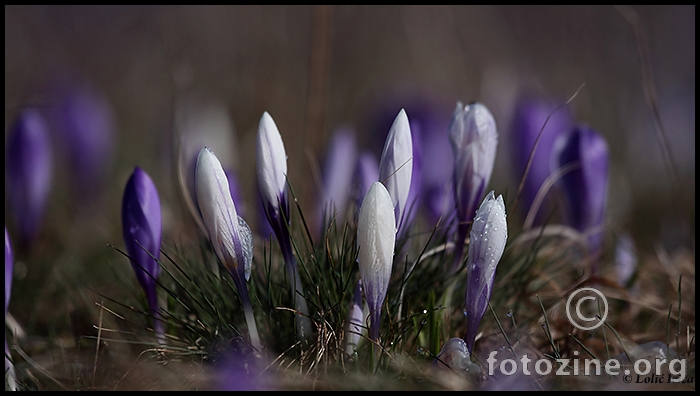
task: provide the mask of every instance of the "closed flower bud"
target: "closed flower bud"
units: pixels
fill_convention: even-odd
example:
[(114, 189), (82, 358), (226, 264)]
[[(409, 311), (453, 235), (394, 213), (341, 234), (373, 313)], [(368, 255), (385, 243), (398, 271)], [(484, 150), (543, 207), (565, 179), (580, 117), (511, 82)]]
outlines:
[(505, 207), (501, 194), (496, 199), (493, 191), (490, 191), (477, 211), (472, 224), (467, 262), (467, 271), (465, 307), (465, 313), (468, 321), (466, 333), (464, 339), (470, 352), (473, 350), (474, 342), (480, 322), (487, 308), (492, 292), (497, 266), (504, 251), (508, 234)]
[(392, 269), (396, 232), (395, 220), (391, 197), (382, 183), (374, 182), (363, 201), (359, 214), (357, 233), (357, 241), (359, 252), (358, 256), (359, 268), (367, 302), (370, 310), (371, 319), (370, 324), (370, 338), (377, 341), (379, 337), (379, 322), (381, 315), (381, 308), (386, 296)]
[(449, 136), (455, 159), (454, 163), (453, 184), (457, 215), (459, 221), (456, 260), (453, 269), (461, 262), (461, 254), (469, 223), (478, 205), (490, 180), (494, 165), (498, 140), (498, 135), (495, 121), (491, 113), (484, 105), (477, 103), (465, 106), (458, 102), (449, 126)]
[[(156, 314), (158, 309), (156, 289), (156, 281), (160, 272), (159, 260), (162, 233), (161, 208), (157, 190), (152, 180), (147, 173), (137, 166), (125, 186), (122, 204), (122, 225), (124, 242), (138, 281), (145, 292), (147, 301), (152, 313)], [(158, 327), (160, 322), (156, 321)]]
[(274, 227), (283, 225), (282, 213), (288, 220), (288, 204), (286, 198), (287, 157), (284, 145), (278, 129), (270, 114), (265, 112), (261, 118), (259, 124), (256, 147), (257, 151), (257, 161), (256, 161), (258, 184), (268, 218), (275, 232), (281, 232)]
[(477, 364), (471, 362), (470, 354), (463, 339), (456, 337), (448, 340), (443, 346), (436, 358), (434, 364), (441, 368), (448, 368), (459, 374), (467, 372), (477, 373), (481, 371)]
[(18, 228), (20, 239), (23, 243), (28, 243), (36, 236), (45, 212), (51, 187), (52, 177), (52, 151), (47, 126), (42, 115), (35, 109), (30, 108), (22, 112), (12, 127), (7, 145), (6, 166), (8, 201), (12, 216)]
[(197, 161), (195, 176), (195, 187), (197, 200), (200, 212), (211, 243), (215, 253), (221, 262), (231, 273), (243, 306), (253, 347), (260, 350), (260, 344), (246, 283), (250, 276), (253, 253), (253, 244), (252, 233), (246, 222), (237, 214), (235, 205), (232, 198), (227, 177), (219, 161), (210, 148), (206, 147), (200, 151)]
[(390, 196), (395, 215), (395, 221), (397, 228), (401, 227), (405, 213), (411, 182), (413, 165), (412, 161), (413, 153), (413, 148), (410, 125), (406, 112), (402, 109), (396, 117), (388, 133), (380, 160), (379, 169), (379, 180), (385, 185)]

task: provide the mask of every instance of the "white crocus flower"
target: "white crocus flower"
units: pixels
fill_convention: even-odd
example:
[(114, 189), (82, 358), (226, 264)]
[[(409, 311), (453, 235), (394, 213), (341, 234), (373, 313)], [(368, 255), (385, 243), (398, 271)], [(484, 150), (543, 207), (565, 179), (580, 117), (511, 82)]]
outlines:
[(222, 264), (230, 271), (242, 302), (250, 334), (252, 345), (260, 351), (260, 343), (253, 315), (252, 308), (246, 284), (250, 276), (253, 253), (253, 243), (251, 230), (245, 221), (237, 215), (236, 208), (230, 193), (228, 180), (219, 161), (210, 148), (206, 147), (199, 152), (196, 166), (195, 185), (197, 200), (202, 219), (215, 252)]
[(379, 167), (380, 171), (379, 175), (379, 179), (385, 186), (390, 196), (395, 215), (395, 221), (397, 228), (401, 227), (403, 219), (411, 182), (413, 164), (412, 163), (413, 150), (411, 132), (408, 118), (404, 109), (402, 109), (397, 116), (394, 121), (387, 136), (381, 157)]
[(465, 302), (465, 311), (468, 321), (466, 334), (464, 338), (470, 353), (473, 349), (473, 345), (479, 324), (487, 308), (492, 292), (497, 267), (505, 248), (508, 234), (505, 207), (502, 195), (495, 197), (494, 191), (490, 191), (479, 207), (474, 218), (471, 231), (467, 262), (467, 286)]
[(279, 131), (273, 119), (268, 112), (264, 112), (259, 123), (256, 148), (257, 152), (257, 175), (261, 195), (267, 210), (273, 209), (279, 217), (280, 205), (286, 192), (287, 160), (286, 151)]
[(359, 268), (366, 299), (370, 310), (371, 319), (370, 324), (370, 338), (376, 341), (379, 337), (379, 320), (381, 316), (381, 308), (385, 299), (391, 274), (395, 244), (396, 227), (391, 198), (387, 190), (381, 182), (374, 182), (364, 199), (359, 212), (357, 235), (357, 241), (359, 252), (358, 256)]

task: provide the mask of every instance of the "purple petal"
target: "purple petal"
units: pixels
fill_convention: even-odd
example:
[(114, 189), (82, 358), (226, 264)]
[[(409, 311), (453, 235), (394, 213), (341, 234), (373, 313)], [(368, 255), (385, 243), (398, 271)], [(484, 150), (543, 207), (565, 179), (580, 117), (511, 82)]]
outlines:
[(122, 223), (125, 246), (137, 278), (145, 292), (150, 306), (154, 310), (156, 302), (155, 280), (160, 272), (160, 267), (158, 263), (151, 255), (157, 259), (159, 258), (162, 233), (162, 227), (160, 203), (157, 190), (150, 176), (140, 168), (136, 167), (125, 188), (122, 205)]
[[(600, 227), (603, 222), (606, 203), (608, 178), (608, 147), (604, 138), (590, 127), (583, 125), (579, 125), (570, 132), (559, 137), (555, 145), (555, 157), (556, 165), (560, 168), (578, 162), (579, 166), (562, 176), (559, 183), (564, 192), (566, 214), (567, 224), (581, 232), (587, 232), (594, 227)], [(594, 252), (601, 248), (603, 233), (599, 230), (595, 230), (589, 237), (589, 248)]]
[[(515, 110), (511, 133), (513, 141), (510, 145), (513, 158), (512, 162), (515, 181), (519, 184), (523, 175), (536, 140), (542, 129), (542, 133), (532, 160), (523, 188), (521, 202), (521, 207), (525, 214), (530, 208), (540, 188), (551, 173), (551, 155), (556, 139), (560, 134), (569, 131), (574, 124), (568, 107), (561, 108), (555, 111), (560, 105), (553, 101), (548, 101), (528, 96), (519, 99)], [(543, 205), (539, 210), (534, 225), (540, 225), (546, 215), (552, 208), (547, 206), (544, 200)]]
[(11, 214), (19, 228), (21, 239), (26, 242), (35, 237), (45, 212), (52, 182), (52, 152), (47, 125), (39, 112), (31, 108), (23, 111), (13, 125), (10, 134), (6, 159), (7, 189)]

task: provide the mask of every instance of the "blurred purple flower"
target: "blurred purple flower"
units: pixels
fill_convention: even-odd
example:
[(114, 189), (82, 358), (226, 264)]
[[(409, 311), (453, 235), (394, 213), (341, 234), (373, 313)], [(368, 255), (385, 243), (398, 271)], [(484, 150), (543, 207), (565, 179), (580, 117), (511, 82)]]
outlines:
[(379, 337), (381, 311), (382, 305), (385, 299), (392, 270), (394, 252), (396, 237), (395, 215), (391, 197), (387, 190), (381, 182), (376, 182), (372, 185), (363, 202), (359, 212), (357, 231), (358, 260), (360, 273), (365, 294), (371, 317), (369, 333), (372, 340), (377, 341)]
[[(516, 182), (520, 183), (535, 143), (542, 129), (536, 150), (532, 156), (532, 161), (524, 183), (519, 206), (524, 216), (528, 213), (539, 190), (551, 173), (551, 154), (557, 137), (562, 133), (569, 131), (573, 125), (572, 117), (568, 107), (557, 109), (559, 105), (555, 102), (544, 100), (530, 96), (522, 96), (518, 101), (514, 112), (511, 132), (512, 140), (510, 146), (513, 158), (512, 165)], [(534, 225), (540, 225), (552, 209), (552, 205), (547, 205), (548, 200), (544, 200), (541, 207), (537, 209)]]
[(52, 150), (47, 126), (41, 114), (35, 109), (30, 108), (23, 111), (18, 117), (11, 129), (7, 148), (6, 166), (7, 184), (6, 188), (11, 214), (19, 230), (20, 241), (27, 244), (36, 236), (44, 216), (51, 188), (52, 178)]
[[(160, 273), (159, 259), (162, 233), (161, 208), (157, 190), (150, 176), (139, 167), (135, 167), (134, 171), (128, 181), (124, 191), (122, 206), (122, 218), (123, 236), (127, 252), (138, 281), (144, 290), (151, 314), (158, 317), (158, 305), (156, 287), (156, 280)], [(153, 323), (157, 335), (162, 335), (162, 322), (156, 318)]]
[(379, 180), (379, 165), (376, 157), (371, 151), (364, 151), (359, 155), (355, 169), (354, 180), (354, 190), (353, 195), (357, 208), (359, 209), (365, 196), (373, 183)]
[(494, 192), (490, 191), (479, 208), (474, 218), (471, 231), (467, 262), (467, 271), (465, 307), (464, 311), (467, 318), (467, 328), (464, 339), (470, 352), (473, 350), (474, 342), (480, 322), (488, 306), (495, 278), (496, 269), (504, 250), (508, 234), (505, 207), (501, 194), (496, 198)]
[(246, 282), (250, 278), (253, 254), (253, 239), (251, 230), (245, 220), (238, 215), (235, 204), (232, 198), (226, 175), (216, 156), (208, 147), (203, 147), (198, 157), (195, 176), (195, 187), (198, 205), (209, 239), (218, 258), (231, 274), (243, 306), (252, 346), (260, 352), (261, 346)]
[(449, 126), (449, 136), (455, 160), (454, 165), (453, 184), (458, 220), (458, 236), (452, 270), (457, 270), (460, 266), (464, 243), (469, 227), (469, 222), (472, 218), (490, 180), (494, 165), (498, 140), (498, 135), (495, 121), (491, 113), (483, 104), (476, 103), (465, 106), (458, 101)]
[(104, 185), (111, 161), (115, 145), (115, 123), (112, 108), (106, 97), (89, 85), (75, 85), (68, 89), (63, 90), (54, 109), (55, 134), (58, 141), (62, 142), (68, 159), (72, 166), (72, 173), (75, 178), (75, 185), (78, 190), (78, 196), (83, 198), (94, 197), (95, 191)]
[(413, 154), (412, 140), (409, 120), (404, 109), (401, 109), (394, 121), (388, 133), (382, 153), (379, 166), (379, 179), (385, 186), (390, 195), (394, 209), (397, 230), (402, 229), (406, 212), (406, 208), (409, 190), (411, 186)]
[(569, 166), (574, 168), (571, 171), (564, 173), (559, 181), (560, 187), (563, 191), (565, 214), (565, 220), (568, 225), (582, 233), (588, 233), (589, 250), (594, 254), (598, 254), (602, 246), (603, 237), (602, 228), (606, 203), (608, 176), (608, 146), (604, 138), (589, 126), (579, 125), (569, 132), (561, 135), (556, 141), (553, 154), (554, 166), (559, 169)]
[(216, 391), (268, 391), (275, 390), (275, 380), (272, 375), (270, 370), (264, 370), (269, 364), (266, 358), (260, 357), (257, 353), (250, 351), (233, 350), (224, 355), (215, 370), (216, 375), (214, 389)]
[(354, 129), (348, 126), (343, 126), (335, 129), (326, 153), (323, 171), (323, 181), (320, 206), (318, 204), (318, 218), (322, 228), (324, 227), (323, 221), (329, 222), (336, 214), (340, 222), (344, 220), (352, 190), (354, 166), (357, 160), (357, 147)]

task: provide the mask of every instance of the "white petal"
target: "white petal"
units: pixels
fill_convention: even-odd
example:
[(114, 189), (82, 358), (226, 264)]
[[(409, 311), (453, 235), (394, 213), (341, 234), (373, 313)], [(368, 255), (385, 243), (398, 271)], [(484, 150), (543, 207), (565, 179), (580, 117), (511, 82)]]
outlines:
[(365, 197), (359, 212), (357, 235), (357, 240), (359, 251), (358, 259), (360, 272), (367, 301), (371, 311), (379, 310), (385, 298), (391, 273), (395, 243), (396, 227), (394, 214), (390, 195), (382, 183), (374, 182)]
[(283, 142), (277, 126), (269, 113), (265, 112), (260, 120), (259, 124), (256, 147), (257, 151), (257, 174), (260, 192), (264, 201), (277, 209), (280, 195), (285, 191), (286, 186), (287, 164), (287, 158)]
[(395, 219), (397, 227), (400, 226), (404, 213), (408, 196), (411, 181), (413, 164), (412, 163), (413, 152), (411, 132), (408, 118), (404, 109), (402, 109), (394, 120), (386, 140), (380, 161), (380, 169), (379, 180), (384, 183), (391, 197), (392, 205), (395, 211)]

